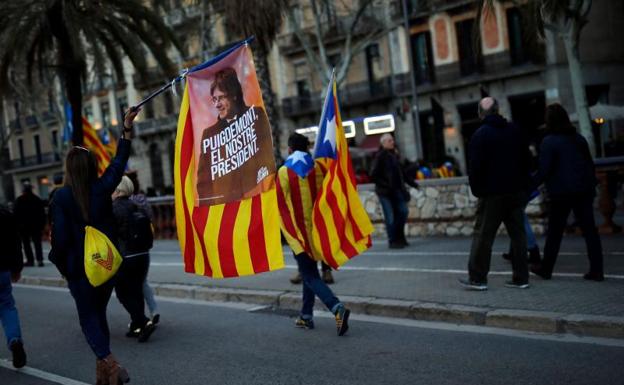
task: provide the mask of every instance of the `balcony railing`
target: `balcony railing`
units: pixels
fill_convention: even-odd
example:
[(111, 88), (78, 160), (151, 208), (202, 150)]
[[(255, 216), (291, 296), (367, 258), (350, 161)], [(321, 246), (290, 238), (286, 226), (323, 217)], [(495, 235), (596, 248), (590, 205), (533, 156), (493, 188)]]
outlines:
[[(404, 94), (410, 91), (410, 85), (409, 74), (387, 77), (374, 82), (363, 82), (350, 84), (341, 88), (339, 94), (341, 105), (346, 106), (353, 106), (377, 101), (395, 96)], [(322, 107), (322, 102), (318, 93), (306, 96), (295, 96), (282, 99), (282, 107), (284, 115), (289, 117), (309, 114), (319, 112)]]
[(161, 132), (175, 132), (177, 125), (177, 115), (170, 115), (165, 117), (150, 119), (142, 121), (136, 122), (135, 126), (137, 135), (142, 136), (148, 135), (152, 135)]
[(43, 165), (47, 166), (47, 165), (55, 163), (60, 162), (61, 159), (59, 153), (50, 152), (32, 156), (15, 159), (12, 159), (10, 162), (11, 169), (15, 169), (34, 166)]

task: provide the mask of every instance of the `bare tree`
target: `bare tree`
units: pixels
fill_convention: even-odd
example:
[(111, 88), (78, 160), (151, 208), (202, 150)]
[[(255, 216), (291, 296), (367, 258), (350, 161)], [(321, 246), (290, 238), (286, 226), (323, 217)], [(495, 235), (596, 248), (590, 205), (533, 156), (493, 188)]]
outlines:
[[(535, 31), (543, 38), (546, 30), (551, 31), (563, 41), (571, 80), (572, 91), (581, 134), (587, 139), (592, 155), (595, 155), (595, 144), (591, 124), (579, 51), (579, 46), (581, 31), (588, 21), (588, 16), (593, 0), (513, 0), (519, 6), (527, 7), (527, 20)], [(493, 8), (495, 0), (481, 0), (480, 10)], [(483, 11), (478, 13), (483, 16)]]
[[(344, 34), (344, 40), (342, 44), (340, 59), (334, 64), (336, 68), (336, 82), (339, 87), (345, 79), (350, 66), (354, 58), (370, 44), (386, 34), (392, 29), (396, 27), (396, 23), (392, 22), (386, 17), (375, 15), (374, 8), (374, 0), (351, 1), (343, 0), (336, 2), (325, 0), (300, 0), (309, 2), (314, 20), (314, 28), (305, 32), (302, 27), (302, 20), (298, 19), (293, 6), (286, 6), (286, 13), (294, 32), (303, 48), (309, 65), (318, 73), (323, 83), (328, 83), (331, 75), (331, 64), (328, 57), (326, 43), (332, 39), (328, 39), (330, 33), (335, 32), (335, 27), (340, 26), (340, 32)], [(340, 7), (348, 16), (339, 20), (331, 13), (335, 7)]]

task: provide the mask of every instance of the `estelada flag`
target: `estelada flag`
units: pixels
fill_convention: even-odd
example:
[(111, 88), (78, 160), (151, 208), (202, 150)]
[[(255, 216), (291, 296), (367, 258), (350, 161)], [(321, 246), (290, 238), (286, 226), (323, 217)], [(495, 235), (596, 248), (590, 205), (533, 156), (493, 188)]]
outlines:
[(83, 140), (84, 146), (90, 150), (97, 160), (98, 168), (98, 175), (102, 175), (110, 163), (111, 161), (111, 155), (108, 150), (106, 145), (102, 141), (99, 136), (97, 131), (91, 125), (86, 118), (82, 117), (83, 129)]
[(323, 261), (334, 268), (341, 266), (353, 257), (363, 252), (371, 246), (371, 235), (374, 229), (368, 215), (363, 207), (358, 194), (353, 169), (340, 114), (334, 73), (328, 87), (315, 144), (314, 155), (316, 162), (324, 163), (327, 169), (320, 192), (317, 196), (313, 207), (312, 220), (313, 227), (312, 238), (314, 249), (319, 250)]
[(232, 277), (254, 274), (284, 268), (275, 185), (275, 163), (270, 125), (265, 110), (248, 41), (243, 41), (213, 59), (194, 68), (188, 73), (177, 127), (175, 159), (175, 202), (177, 230), (186, 272), (217, 278)]

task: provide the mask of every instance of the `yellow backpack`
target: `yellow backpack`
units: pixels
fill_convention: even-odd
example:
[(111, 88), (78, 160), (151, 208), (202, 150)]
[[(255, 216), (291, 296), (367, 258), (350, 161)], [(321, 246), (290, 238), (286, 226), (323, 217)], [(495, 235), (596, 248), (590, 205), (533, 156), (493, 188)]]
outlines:
[(85, 226), (84, 251), (84, 264), (86, 275), (92, 286), (96, 287), (102, 285), (114, 276), (122, 263), (122, 257), (114, 245), (106, 235), (93, 227), (89, 226)]

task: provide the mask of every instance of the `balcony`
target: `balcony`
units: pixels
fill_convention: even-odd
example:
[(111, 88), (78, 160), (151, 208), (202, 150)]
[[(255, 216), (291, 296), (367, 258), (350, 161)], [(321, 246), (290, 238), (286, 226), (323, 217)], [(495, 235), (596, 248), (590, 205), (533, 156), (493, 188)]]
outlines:
[(151, 119), (140, 121), (135, 123), (136, 131), (137, 136), (146, 136), (153, 135), (158, 133), (167, 132), (175, 132), (177, 127), (177, 115), (171, 115), (163, 117)]
[[(405, 74), (392, 77), (389, 76), (374, 82), (362, 82), (349, 84), (341, 88), (338, 93), (339, 95), (341, 106), (350, 107), (372, 103), (391, 98), (399, 95), (403, 95), (411, 91), (410, 85), (409, 74)], [(288, 117), (295, 117), (310, 114), (315, 114), (321, 111), (322, 103), (319, 93), (308, 96), (299, 96), (289, 97), (282, 99), (282, 107), (284, 115)]]
[(49, 152), (38, 155), (15, 159), (11, 159), (10, 164), (10, 168), (9, 172), (13, 173), (17, 172), (34, 170), (41, 168), (59, 165), (61, 164), (61, 158), (59, 154), (53, 152)]
[(39, 126), (37, 117), (34, 115), (29, 115), (24, 119), (25, 125), (28, 128), (35, 128)]

